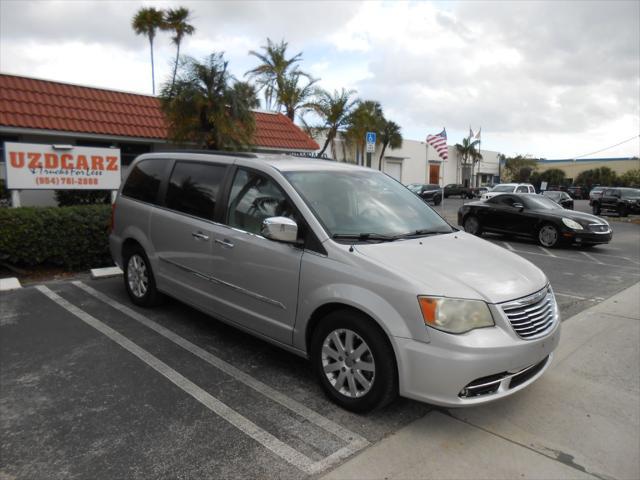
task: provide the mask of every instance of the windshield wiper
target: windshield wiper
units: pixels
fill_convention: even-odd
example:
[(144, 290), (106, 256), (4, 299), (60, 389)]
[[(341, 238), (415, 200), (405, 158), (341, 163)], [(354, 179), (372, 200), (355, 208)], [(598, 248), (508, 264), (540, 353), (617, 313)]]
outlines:
[(359, 233), (357, 234), (333, 234), (331, 238), (338, 240), (345, 240), (368, 241), (375, 241), (390, 242), (396, 240), (401, 237), (376, 233)]
[(396, 235), (395, 238), (405, 238), (419, 236), (423, 236), (436, 235), (452, 233), (453, 230), (449, 231), (434, 230), (426, 229), (419, 229), (407, 233)]

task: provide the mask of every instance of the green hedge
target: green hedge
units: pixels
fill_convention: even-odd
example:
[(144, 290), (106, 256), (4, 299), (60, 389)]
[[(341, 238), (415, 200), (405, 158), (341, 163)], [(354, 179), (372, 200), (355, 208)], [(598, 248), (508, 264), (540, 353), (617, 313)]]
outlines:
[(0, 260), (19, 266), (33, 266), (45, 264), (59, 266), (69, 270), (78, 270), (113, 265), (108, 246), (108, 231), (110, 216), (110, 205), (88, 205), (69, 207), (38, 207), (4, 208), (0, 209)]

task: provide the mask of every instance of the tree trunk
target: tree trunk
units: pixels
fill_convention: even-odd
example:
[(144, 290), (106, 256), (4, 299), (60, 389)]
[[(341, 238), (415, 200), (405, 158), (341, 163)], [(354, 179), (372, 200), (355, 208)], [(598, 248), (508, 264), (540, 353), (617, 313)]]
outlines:
[(386, 149), (388, 144), (387, 142), (383, 142), (382, 146), (382, 150), (379, 159), (379, 170), (382, 171), (382, 163), (384, 155)]
[(154, 65), (153, 44), (153, 37), (151, 36), (149, 37), (150, 43), (151, 58), (152, 76), (152, 91), (154, 97), (155, 95), (155, 84)]
[(176, 45), (177, 47), (176, 58), (173, 73), (171, 87), (170, 94), (172, 97), (175, 82), (175, 78), (176, 78), (179, 59), (180, 47), (180, 43), (179, 41)]
[(322, 155), (325, 151), (331, 140), (332, 134), (330, 129), (329, 131), (324, 144), (321, 150), (318, 155), (318, 156), (322, 156)]

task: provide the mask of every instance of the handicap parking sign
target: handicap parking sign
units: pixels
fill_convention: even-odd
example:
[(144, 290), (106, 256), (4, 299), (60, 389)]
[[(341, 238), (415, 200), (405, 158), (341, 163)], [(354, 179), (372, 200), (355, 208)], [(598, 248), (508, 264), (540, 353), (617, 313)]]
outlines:
[(366, 143), (371, 144), (375, 144), (376, 142), (376, 133), (374, 132), (367, 132), (366, 135)]

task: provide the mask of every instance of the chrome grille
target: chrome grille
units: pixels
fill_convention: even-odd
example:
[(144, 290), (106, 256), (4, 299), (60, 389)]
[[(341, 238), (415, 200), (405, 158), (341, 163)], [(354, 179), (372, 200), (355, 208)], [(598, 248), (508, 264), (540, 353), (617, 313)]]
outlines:
[(501, 308), (509, 320), (514, 331), (523, 339), (533, 339), (541, 336), (551, 329), (557, 319), (557, 308), (554, 295), (550, 287), (546, 288), (527, 297), (517, 300), (501, 304)]

